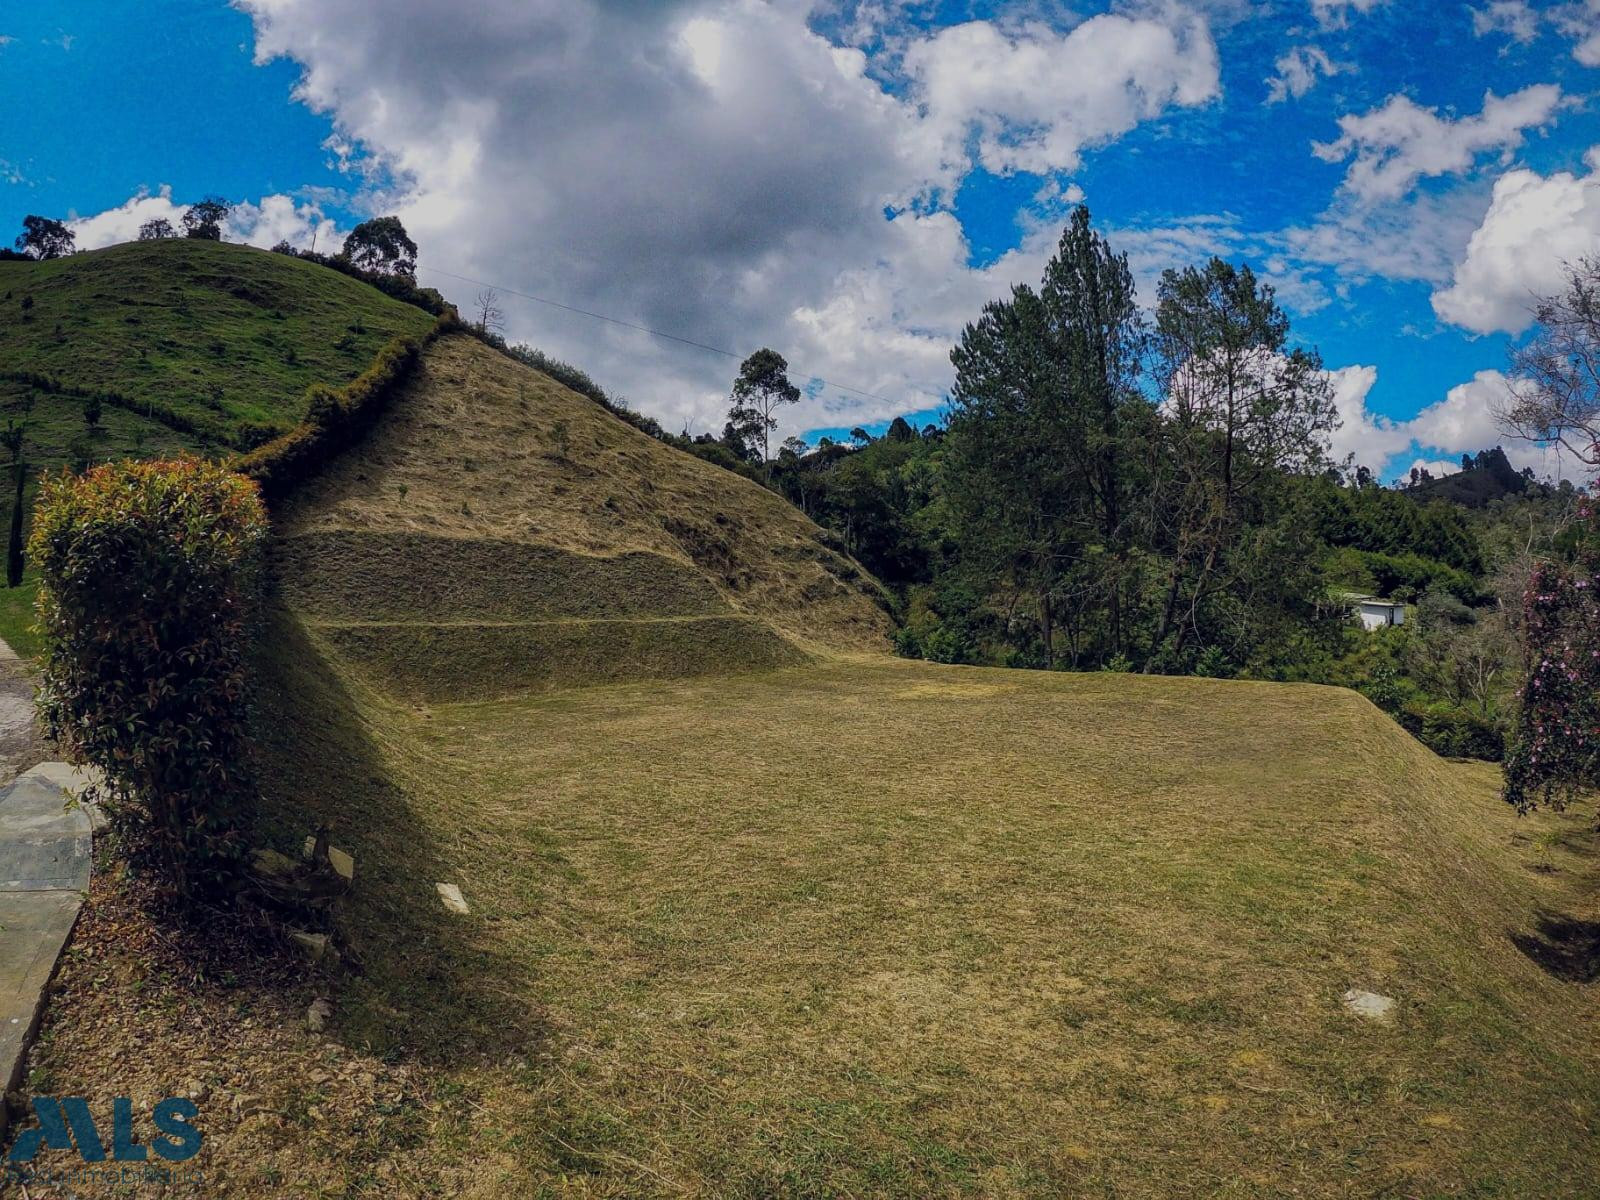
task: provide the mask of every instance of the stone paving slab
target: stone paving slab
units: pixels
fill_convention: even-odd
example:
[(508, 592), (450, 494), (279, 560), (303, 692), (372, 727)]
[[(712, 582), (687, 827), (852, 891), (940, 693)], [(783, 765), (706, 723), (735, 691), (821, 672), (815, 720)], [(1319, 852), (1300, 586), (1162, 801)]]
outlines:
[[(90, 881), (93, 809), (72, 801), (88, 779), (65, 763), (46, 763), (30, 768), (0, 792), (0, 1081), (8, 1091), (20, 1085), (26, 1056), (58, 958), (73, 927)], [(4, 1106), (0, 1103), (0, 1133), (4, 1126)]]
[(59, 890), (0, 894), (0, 1081), (7, 1092), (21, 1086), (26, 1052), (43, 1009), (45, 993), (63, 947), (74, 926), (82, 901), (81, 893)]
[(41, 764), (22, 774), (0, 794), (0, 892), (65, 889), (80, 892), (88, 888), (92, 831), (91, 819), (84, 806), (69, 806), (68, 764)]

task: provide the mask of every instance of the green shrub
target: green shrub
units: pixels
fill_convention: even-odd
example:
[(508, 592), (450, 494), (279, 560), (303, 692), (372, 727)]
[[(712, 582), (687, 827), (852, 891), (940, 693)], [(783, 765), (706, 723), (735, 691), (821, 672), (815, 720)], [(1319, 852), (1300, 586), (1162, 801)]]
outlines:
[(1467, 707), (1440, 700), (1432, 703), (1412, 702), (1405, 705), (1397, 715), (1399, 723), (1437, 754), (1446, 757), (1502, 761), (1505, 752), (1504, 733), (1494, 719)]
[(365, 435), (409, 377), (420, 359), (422, 348), (442, 334), (461, 327), (453, 309), (445, 311), (422, 341), (398, 336), (385, 345), (365, 372), (340, 389), (316, 383), (307, 391), (307, 417), (291, 431), (249, 451), (234, 462), (234, 469), (256, 481), (269, 501), (278, 499), (318, 472), (331, 460)]
[(79, 476), (64, 472), (43, 479), (29, 549), (39, 573), (38, 618), (45, 645), (38, 702), (47, 728), (73, 759), (100, 769), (105, 781), (93, 789), (132, 862), (158, 872), (177, 894), (193, 897), (213, 890), (231, 875), (240, 855), (251, 793), (246, 725), (247, 659), (258, 562), (268, 529), (258, 490), (250, 480), (196, 458), (105, 464)]

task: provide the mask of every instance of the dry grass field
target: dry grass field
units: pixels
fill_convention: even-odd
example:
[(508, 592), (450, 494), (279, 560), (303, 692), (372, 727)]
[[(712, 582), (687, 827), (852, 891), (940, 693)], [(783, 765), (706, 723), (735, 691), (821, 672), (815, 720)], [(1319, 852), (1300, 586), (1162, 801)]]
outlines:
[[(1496, 799), (1491, 771), (1437, 761), (1352, 692), (1304, 687), (951, 668), (883, 659), (422, 708), (394, 702), (326, 665), (314, 638), (286, 626), (272, 750), (284, 840), (322, 816), (357, 857), (360, 885), (344, 921), (361, 973), (268, 995), (217, 986), (212, 997), (113, 1009), (138, 989), (77, 987), (116, 962), (73, 963), (43, 1061), (55, 1087), (91, 1086), (112, 1019), (146, 1047), (211, 1031), (187, 1065), (151, 1062), (150, 1092), (208, 1070), (207, 1166), (222, 1195), (551, 1196), (1592, 1196), (1600, 1105), (1592, 989), (1553, 977), (1512, 944), (1542, 910), (1569, 907), (1594, 851), (1580, 822), (1520, 821)], [(1392, 1024), (1363, 1022), (1340, 1004), (1352, 986), (1395, 998)], [(318, 989), (336, 999), (330, 1037), (294, 1028)], [(446, 913), (434, 891), (441, 880), (460, 884), (472, 914)]]

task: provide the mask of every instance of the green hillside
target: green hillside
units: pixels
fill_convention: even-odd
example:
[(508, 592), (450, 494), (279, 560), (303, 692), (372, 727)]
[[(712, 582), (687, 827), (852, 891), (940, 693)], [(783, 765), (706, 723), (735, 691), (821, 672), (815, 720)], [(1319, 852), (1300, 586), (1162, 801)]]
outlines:
[[(108, 405), (89, 447), (92, 458), (163, 451), (183, 446), (207, 450), (249, 435), (249, 427), (289, 428), (303, 415), (303, 394), (310, 383), (342, 384), (363, 371), (381, 345), (397, 334), (421, 334), (432, 322), (427, 313), (320, 265), (239, 245), (177, 239), (120, 245), (45, 262), (0, 262), (0, 419), (27, 420), (31, 461), (50, 465), (73, 460), (75, 440), (86, 433), (82, 398), (56, 395), (16, 379), (18, 372), (46, 376), (69, 387), (113, 392), (134, 402), (133, 412)], [(174, 431), (139, 405), (172, 410), (200, 431)]]

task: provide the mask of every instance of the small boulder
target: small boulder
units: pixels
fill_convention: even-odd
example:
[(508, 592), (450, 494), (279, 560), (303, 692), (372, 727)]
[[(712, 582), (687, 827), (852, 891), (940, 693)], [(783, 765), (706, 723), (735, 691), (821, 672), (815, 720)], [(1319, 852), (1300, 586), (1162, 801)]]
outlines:
[(441, 883), (436, 884), (437, 891), (445, 907), (451, 912), (460, 915), (466, 915), (470, 913), (470, 909), (462, 894), (458, 885), (451, 883)]
[(1382, 1023), (1389, 1023), (1392, 1019), (1392, 1012), (1395, 1002), (1392, 998), (1368, 991), (1353, 988), (1344, 993), (1342, 999), (1346, 1010), (1361, 1018)]
[[(351, 854), (330, 845), (326, 847), (327, 860), (335, 872), (348, 883), (353, 883), (354, 873), (354, 862)], [(309, 860), (314, 860), (316, 855), (317, 837), (312, 835), (306, 838), (304, 844), (304, 855)]]
[(311, 963), (318, 964), (326, 960), (332, 952), (329, 938), (327, 934), (295, 930), (290, 932), (290, 938), (302, 951)]
[(312, 1001), (307, 1011), (306, 1019), (308, 1028), (313, 1032), (322, 1032), (334, 1012), (330, 1001), (322, 997), (318, 997)]

